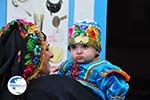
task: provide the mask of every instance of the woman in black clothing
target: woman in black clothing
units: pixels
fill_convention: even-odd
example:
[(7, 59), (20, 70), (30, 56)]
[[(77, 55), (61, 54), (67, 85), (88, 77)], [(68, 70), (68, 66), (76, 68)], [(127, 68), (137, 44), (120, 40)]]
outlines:
[[(16, 19), (5, 25), (0, 31), (0, 100), (100, 100), (100, 99), (97, 95), (93, 93), (91, 89), (85, 87), (76, 81), (67, 77), (58, 75), (49, 75), (49, 69), (50, 65), (48, 64), (49, 60), (54, 56), (48, 48), (48, 43), (46, 40), (46, 36), (40, 31), (38, 27), (32, 23), (26, 21), (21, 19)], [(7, 86), (9, 79), (17, 75), (18, 77), (18, 75), (22, 77), (26, 80), (27, 84), (27, 88), (25, 92), (19, 95), (15, 95), (13, 94), (9, 91)]]

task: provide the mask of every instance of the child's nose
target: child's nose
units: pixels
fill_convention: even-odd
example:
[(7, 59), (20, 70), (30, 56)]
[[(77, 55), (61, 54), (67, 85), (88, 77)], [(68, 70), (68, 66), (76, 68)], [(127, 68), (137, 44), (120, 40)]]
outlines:
[(79, 53), (79, 54), (83, 52), (82, 48), (80, 47), (77, 48), (77, 53)]

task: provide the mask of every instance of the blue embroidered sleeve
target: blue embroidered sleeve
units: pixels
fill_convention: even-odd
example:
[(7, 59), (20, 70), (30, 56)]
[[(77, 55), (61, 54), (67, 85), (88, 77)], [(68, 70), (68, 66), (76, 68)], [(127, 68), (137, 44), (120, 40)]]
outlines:
[(64, 75), (65, 71), (64, 70), (64, 64), (61, 64), (58, 69), (58, 74), (63, 75)]
[(71, 64), (73, 63), (72, 59), (70, 59), (65, 61), (59, 66), (58, 70), (58, 74), (64, 75), (66, 72), (67, 71), (71, 70), (70, 69)]
[(114, 74), (107, 75), (107, 76), (103, 78), (101, 82), (99, 81), (98, 83), (99, 87), (103, 89), (104, 92), (105, 90), (106, 100), (124, 100), (126, 94), (129, 88), (129, 86), (125, 79), (121, 75), (114, 73), (116, 74), (112, 73)]
[(58, 74), (63, 75), (64, 73), (60, 68), (58, 71)]

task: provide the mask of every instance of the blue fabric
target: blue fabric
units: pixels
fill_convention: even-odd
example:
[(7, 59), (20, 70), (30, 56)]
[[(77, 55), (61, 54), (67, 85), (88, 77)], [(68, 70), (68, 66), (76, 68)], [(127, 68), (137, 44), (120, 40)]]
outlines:
[(126, 80), (126, 77), (121, 73), (125, 72), (119, 68), (119, 67), (112, 64), (108, 61), (104, 60), (100, 60), (100, 59), (94, 62), (93, 62), (86, 64), (81, 64), (77, 66), (79, 70), (76, 74), (75, 76), (72, 76), (73, 69), (72, 67), (74, 63), (75, 62), (71, 59), (66, 61), (59, 67), (58, 74), (59, 74), (74, 78), (74, 79), (78, 81), (82, 84), (90, 88), (97, 94), (105, 100), (110, 100), (108, 99), (115, 100), (122, 100), (124, 99), (127, 92), (129, 88), (129, 86)]

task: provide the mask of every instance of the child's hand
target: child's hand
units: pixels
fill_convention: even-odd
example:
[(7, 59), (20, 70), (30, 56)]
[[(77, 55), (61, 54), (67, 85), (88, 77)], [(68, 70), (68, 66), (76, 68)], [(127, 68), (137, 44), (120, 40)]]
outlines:
[(51, 66), (50, 69), (50, 75), (55, 74), (59, 73), (58, 72), (58, 67), (54, 66)]

